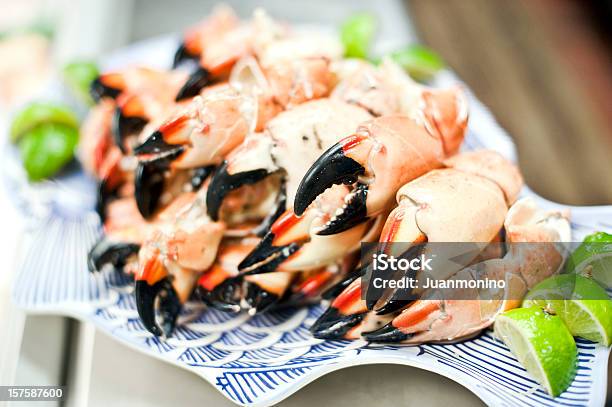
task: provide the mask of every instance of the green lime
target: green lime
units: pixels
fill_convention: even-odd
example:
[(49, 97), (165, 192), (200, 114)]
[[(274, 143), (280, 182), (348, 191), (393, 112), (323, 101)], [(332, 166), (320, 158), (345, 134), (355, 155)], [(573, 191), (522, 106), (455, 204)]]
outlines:
[(32, 181), (38, 181), (51, 176), (58, 172), (61, 168), (73, 158), (75, 148), (78, 142), (78, 132), (76, 128), (64, 124), (50, 123), (45, 123), (38, 126), (22, 137), (19, 145), (22, 161), (28, 175), (28, 178)]
[(568, 260), (566, 268), (567, 272), (575, 272), (595, 279), (606, 287), (612, 288), (612, 235), (604, 232), (596, 232), (586, 237), (583, 242), (572, 254)]
[(79, 125), (76, 115), (68, 108), (62, 105), (44, 102), (33, 102), (17, 113), (13, 119), (10, 131), (10, 140), (15, 143), (24, 135), (42, 123), (55, 123), (64, 125), (76, 129)]
[(366, 13), (359, 13), (353, 15), (344, 21), (340, 29), (341, 39), (345, 52), (345, 57), (367, 59), (371, 44), (377, 29), (377, 23), (376, 19), (373, 15)]
[(551, 396), (555, 397), (562, 393), (572, 383), (577, 367), (577, 348), (573, 337), (559, 316), (548, 314), (538, 307), (519, 308), (508, 311), (496, 317), (494, 328), (496, 336), (504, 342), (526, 370)]
[(99, 70), (96, 64), (90, 61), (75, 61), (64, 66), (63, 71), (63, 75), (67, 84), (75, 94), (87, 103), (92, 104), (93, 100), (90, 95), (89, 91), (91, 83), (99, 76)]
[(409, 75), (418, 80), (426, 80), (431, 78), (440, 70), (444, 68), (444, 63), (441, 57), (431, 49), (420, 45), (413, 45), (391, 53), (388, 56), (405, 69)]
[(528, 294), (523, 303), (524, 307), (538, 306), (546, 310), (553, 312), (561, 317), (573, 336), (578, 336), (608, 346), (612, 345), (612, 302), (605, 290), (594, 281), (585, 277), (574, 274), (565, 274), (549, 278), (536, 285)]

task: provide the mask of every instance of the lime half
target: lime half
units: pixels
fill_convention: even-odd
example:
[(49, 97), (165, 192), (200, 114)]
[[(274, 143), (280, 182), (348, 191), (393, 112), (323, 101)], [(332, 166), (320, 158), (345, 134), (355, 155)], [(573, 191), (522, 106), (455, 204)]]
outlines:
[(571, 334), (559, 316), (548, 314), (538, 307), (513, 309), (502, 314), (497, 317), (494, 328), (496, 336), (504, 342), (522, 365), (531, 375), (551, 396), (555, 397), (562, 393), (571, 383), (575, 375), (577, 367), (577, 347)]
[(417, 80), (425, 81), (430, 79), (440, 70), (444, 68), (444, 63), (440, 56), (430, 49), (420, 45), (412, 45), (400, 50), (393, 52), (389, 55), (392, 59), (406, 70), (410, 76)]
[(575, 272), (593, 278), (608, 288), (612, 288), (612, 235), (604, 232), (597, 232), (586, 237), (583, 242), (572, 254), (568, 260), (567, 267), (567, 272)]
[(373, 15), (366, 13), (358, 13), (351, 16), (342, 23), (340, 30), (340, 35), (342, 43), (345, 49), (345, 56), (351, 58), (359, 58), (364, 59), (368, 57), (370, 46), (376, 33), (377, 27), (377, 23), (376, 19)]
[(581, 337), (608, 346), (612, 343), (612, 302), (603, 288), (594, 281), (583, 276), (572, 274), (565, 274), (552, 277), (541, 282), (530, 291), (523, 302), (524, 307), (538, 306), (556, 314), (562, 318), (572, 335)]
[(54, 175), (66, 164), (73, 158), (75, 148), (78, 142), (79, 134), (77, 130), (73, 127), (60, 124), (46, 123), (38, 126), (21, 139), (19, 146), (24, 167), (31, 181), (39, 181)]
[(10, 131), (10, 138), (12, 142), (16, 142), (27, 133), (41, 124), (50, 123), (59, 124), (76, 129), (80, 126), (75, 114), (68, 108), (60, 104), (41, 102), (35, 102), (30, 104), (14, 116)]

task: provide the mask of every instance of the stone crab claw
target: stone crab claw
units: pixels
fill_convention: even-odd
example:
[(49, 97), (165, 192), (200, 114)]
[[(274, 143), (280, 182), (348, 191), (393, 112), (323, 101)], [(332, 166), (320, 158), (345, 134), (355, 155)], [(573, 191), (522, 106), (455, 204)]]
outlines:
[(368, 311), (365, 300), (362, 296), (362, 281), (359, 273), (353, 273), (344, 280), (338, 283), (338, 287), (332, 287), (331, 290), (336, 291), (343, 290), (335, 298), (328, 309), (317, 319), (310, 329), (315, 337), (321, 339), (357, 339), (361, 337), (362, 332), (383, 326), (393, 319), (393, 314), (387, 315), (378, 315)]
[[(299, 183), (309, 167), (323, 151), (337, 141), (339, 135), (349, 133), (359, 124), (371, 118), (365, 110), (340, 101), (324, 98), (300, 104), (279, 114), (267, 124), (264, 132), (248, 136), (240, 147), (231, 153), (215, 173), (211, 181), (207, 198), (208, 213), (211, 218), (216, 219), (223, 200), (228, 193), (246, 184), (255, 183), (275, 173), (280, 173), (284, 180), (286, 201), (292, 203)], [(279, 214), (288, 209), (285, 204), (277, 206), (276, 212)]]
[(320, 236), (315, 233), (334, 213), (329, 211), (335, 209), (346, 194), (346, 188), (342, 186), (337, 186), (321, 200), (303, 216), (299, 218), (290, 210), (284, 212), (272, 225), (264, 237), (251, 253), (240, 263), (239, 268), (244, 274), (253, 274), (268, 273), (274, 271), (305, 271), (319, 268), (335, 262), (339, 259), (355, 251), (359, 248), (361, 241), (373, 241), (378, 235), (382, 222), (382, 216), (360, 224), (335, 236)]
[[(144, 243), (139, 253), (139, 269), (136, 275), (135, 292), (138, 312), (145, 327), (156, 336), (169, 336), (174, 328), (177, 316), (182, 306), (192, 293), (201, 272), (208, 269), (214, 261), (225, 228), (223, 224), (209, 221), (201, 207), (201, 198), (192, 193), (186, 193), (177, 198), (171, 205), (172, 209), (165, 212), (159, 224)], [(155, 316), (156, 305), (158, 297), (162, 324), (158, 325)]]
[[(168, 272), (161, 259), (158, 257), (159, 253), (151, 250), (149, 258), (145, 259), (141, 257), (140, 264), (140, 269), (136, 277), (135, 288), (135, 294), (137, 310), (143, 324), (147, 330), (156, 336), (170, 336), (175, 327), (177, 318), (181, 308), (181, 304), (186, 301), (188, 294), (183, 292), (182, 301), (178, 292), (174, 287)], [(158, 305), (161, 316), (161, 326), (157, 323), (155, 315), (156, 304)], [(184, 275), (186, 275), (185, 270), (174, 270)]]
[(128, 273), (132, 272), (132, 267), (127, 267), (136, 263), (139, 250), (149, 231), (149, 224), (142, 219), (138, 214), (135, 203), (133, 198), (119, 198), (108, 204), (104, 221), (104, 234), (94, 245), (88, 253), (88, 268), (90, 272), (102, 271), (108, 264), (116, 271)]
[(546, 278), (558, 272), (562, 267), (566, 253), (565, 249), (560, 243), (570, 241), (571, 231), (567, 213), (540, 209), (533, 200), (526, 198), (515, 203), (509, 210), (505, 220), (506, 238), (511, 248), (503, 258), (490, 259), (459, 271), (449, 279), (458, 280), (480, 280), (484, 278), (505, 281), (505, 287), (501, 289), (457, 289), (452, 293), (441, 294), (439, 289), (432, 289), (424, 294), (423, 298), (413, 303), (383, 328), (363, 334), (365, 339), (376, 342), (388, 342), (414, 344), (435, 341), (456, 341), (471, 337), (492, 324), (496, 316), (505, 311), (520, 306), (523, 297), (531, 287)]
[(297, 190), (293, 206), (296, 214), (300, 217), (314, 200), (334, 184), (348, 184), (352, 186), (349, 196), (337, 216), (333, 217), (317, 234), (328, 235), (339, 233), (369, 218), (375, 217), (389, 208), (398, 189), (407, 182), (435, 168), (440, 167), (443, 160), (457, 151), (463, 137), (467, 121), (463, 94), (457, 89), (450, 90), (428, 93), (423, 95), (424, 107), (414, 112), (412, 116), (386, 116), (374, 119), (360, 126), (355, 133), (332, 146), (318, 159), (306, 173)]

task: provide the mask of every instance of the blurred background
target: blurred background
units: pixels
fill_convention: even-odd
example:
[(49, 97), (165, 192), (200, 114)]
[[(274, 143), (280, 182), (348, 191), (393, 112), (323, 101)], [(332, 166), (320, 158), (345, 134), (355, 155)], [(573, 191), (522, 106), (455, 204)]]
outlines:
[[(274, 16), (293, 22), (319, 22), (336, 26), (350, 13), (364, 10), (374, 12), (382, 23), (380, 38), (400, 38), (406, 43), (422, 42), (437, 51), (493, 113), (517, 144), (521, 169), (529, 187), (548, 199), (569, 204), (612, 204), (612, 81), (612, 0), (385, 0), (379, 1), (357, 0), (266, 1), (226, 0), (243, 17), (261, 4)], [(155, 36), (171, 33), (177, 34), (206, 15), (216, 2), (209, 0), (0, 0), (0, 122), (8, 120), (9, 112), (40, 92), (56, 75), (59, 68), (75, 58), (99, 58), (123, 46)], [(164, 364), (161, 374), (168, 386), (126, 386), (135, 376), (163, 365), (121, 347), (104, 337), (99, 339), (92, 329), (60, 317), (24, 317), (21, 322), (12, 320), (19, 337), (0, 339), (0, 361), (0, 384), (12, 365), (21, 384), (67, 383), (82, 393), (72, 396), (71, 406), (117, 401), (108, 392), (133, 401), (139, 397), (128, 392), (149, 392), (149, 400), (173, 402), (177, 391), (181, 391), (186, 404), (204, 401), (203, 393), (183, 391), (186, 385), (199, 383), (201, 379)], [(342, 392), (334, 395), (334, 386), (352, 380), (361, 390), (352, 395), (366, 394), (372, 402), (384, 400), (375, 395), (390, 391), (393, 378), (406, 368), (393, 367), (380, 370), (375, 376), (388, 384), (374, 388), (370, 382), (354, 378), (372, 376), (371, 370), (358, 368), (319, 381), (306, 389), (304, 395), (289, 400), (292, 404), (309, 403), (327, 393), (322, 402), (341, 401), (350, 402)], [(438, 396), (440, 405), (470, 405), (479, 401), (449, 380), (430, 376), (413, 376), (413, 385), (423, 386), (430, 380), (442, 385)], [(0, 300), (7, 297), (8, 273), (0, 274)], [(0, 301), (0, 319), (18, 312)], [(171, 380), (177, 386), (173, 392), (167, 393)]]

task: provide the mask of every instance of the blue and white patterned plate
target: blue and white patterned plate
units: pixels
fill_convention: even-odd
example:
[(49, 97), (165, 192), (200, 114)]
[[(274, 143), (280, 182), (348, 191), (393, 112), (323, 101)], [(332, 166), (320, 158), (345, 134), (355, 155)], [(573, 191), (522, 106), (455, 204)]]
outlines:
[[(415, 347), (373, 346), (361, 341), (325, 341), (312, 338), (307, 329), (324, 310), (320, 305), (253, 316), (224, 314), (215, 310), (204, 310), (200, 303), (188, 303), (179, 318), (180, 325), (173, 337), (164, 341), (150, 335), (139, 321), (129, 281), (115, 273), (92, 274), (87, 271), (86, 254), (101, 232), (99, 221), (93, 210), (94, 183), (76, 169), (55, 181), (35, 186), (28, 185), (14, 152), (8, 146), (4, 149), (3, 172), (12, 196), (29, 220), (24, 252), (13, 288), (14, 302), (29, 312), (68, 315), (94, 324), (99, 329), (135, 349), (191, 371), (211, 383), (224, 395), (238, 404), (263, 406), (277, 403), (324, 374), (350, 366), (379, 363), (404, 364), (432, 371), (450, 378), (472, 391), (487, 404), (512, 406), (603, 405), (605, 401), (608, 349), (583, 340), (578, 340), (579, 356), (578, 374), (569, 389), (555, 399), (550, 398), (523, 369), (505, 346), (488, 331), (474, 339), (453, 345), (423, 345)], [(472, 95), (470, 126), (465, 149), (492, 148), (515, 161), (515, 146), (485, 108)], [(174, 38), (161, 38), (131, 47), (109, 58), (106, 67), (114, 67), (136, 62), (161, 67), (168, 66), (175, 42)], [(572, 225), (575, 241), (595, 230), (612, 231), (612, 207), (572, 207)], [(436, 78), (439, 86), (459, 82), (449, 71)], [(525, 187), (522, 195), (535, 197), (544, 207), (562, 207), (539, 197)]]

